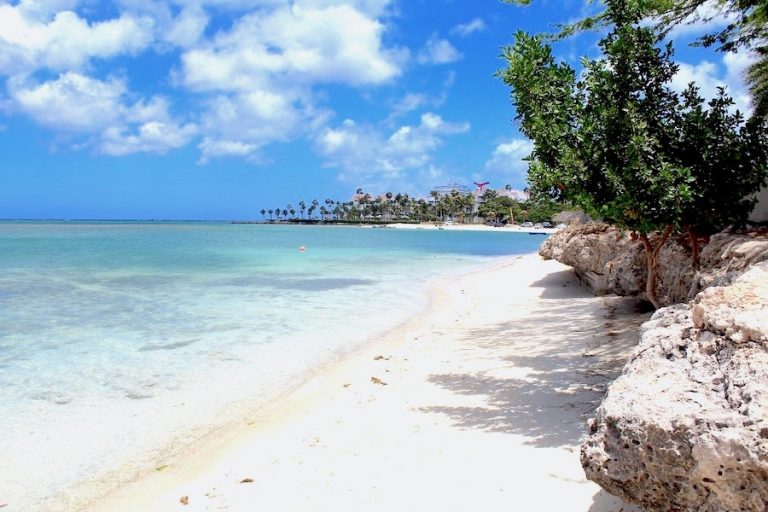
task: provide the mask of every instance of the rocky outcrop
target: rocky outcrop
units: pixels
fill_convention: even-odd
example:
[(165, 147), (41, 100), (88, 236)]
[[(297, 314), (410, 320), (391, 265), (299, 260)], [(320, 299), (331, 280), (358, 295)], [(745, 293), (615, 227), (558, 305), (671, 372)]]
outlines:
[[(590, 224), (568, 228), (554, 234), (541, 245), (540, 254), (547, 259), (555, 259), (574, 268), (578, 276), (599, 294), (606, 293), (644, 298), (647, 275), (644, 250), (641, 243), (622, 231), (604, 224)], [(685, 239), (670, 239), (660, 252), (660, 273), (657, 299), (662, 306), (689, 301), (706, 287), (730, 282), (752, 265), (759, 262), (768, 260), (768, 236), (755, 234), (734, 234), (725, 232), (712, 236), (701, 252), (701, 266), (696, 272), (693, 268), (691, 252)]]
[(606, 270), (608, 264), (628, 252), (633, 244), (629, 238), (620, 230), (605, 224), (594, 223), (573, 227), (559, 231), (544, 241), (540, 248), (539, 253), (546, 259), (554, 259), (574, 268), (578, 277), (592, 288), (595, 293), (602, 294), (610, 292)]
[(619, 378), (613, 383), (590, 425), (590, 435), (582, 446), (581, 461), (588, 477), (610, 492), (650, 510), (743, 511), (768, 511), (768, 261), (747, 267), (763, 250), (760, 239), (716, 235), (701, 258), (708, 269), (696, 275), (693, 283), (697, 287), (709, 285), (690, 302), (660, 309), (642, 328), (641, 340)]

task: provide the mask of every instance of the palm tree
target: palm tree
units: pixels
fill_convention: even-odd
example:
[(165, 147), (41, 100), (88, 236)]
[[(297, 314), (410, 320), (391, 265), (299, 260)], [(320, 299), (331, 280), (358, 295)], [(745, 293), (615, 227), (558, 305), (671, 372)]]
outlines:
[[(313, 199), (311, 209), (313, 212), (317, 210), (319, 205), (319, 201), (315, 199)], [(310, 216), (312, 216), (311, 213)]]
[(436, 219), (437, 221), (440, 216), (439, 211), (440, 213), (441, 208), (440, 207), (440, 200), (441, 196), (439, 192), (438, 192), (434, 190), (430, 192), (430, 195), (433, 199), (434, 208), (435, 216), (435, 221)]
[(288, 215), (288, 211), (287, 209), (283, 209), (282, 211), (282, 215), (284, 219), (287, 219)]
[(272, 218), (274, 212), (271, 208), (269, 211), (268, 209), (268, 212), (270, 216), (270, 220), (271, 222)]
[(260, 212), (264, 219), (265, 218), (266, 212), (266, 210), (262, 208), (260, 211)]
[(306, 204), (302, 199), (299, 203), (301, 214), (302, 219), (304, 219), (304, 216), (306, 208)]
[(281, 210), (279, 208), (275, 210), (275, 212), (276, 220), (279, 221), (281, 212)]

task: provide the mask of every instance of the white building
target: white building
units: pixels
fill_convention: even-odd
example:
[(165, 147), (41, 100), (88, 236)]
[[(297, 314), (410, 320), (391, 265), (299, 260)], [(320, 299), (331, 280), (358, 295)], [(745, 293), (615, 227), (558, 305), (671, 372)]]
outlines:
[(509, 189), (505, 188), (503, 189), (499, 189), (496, 191), (499, 197), (508, 197), (519, 202), (524, 202), (530, 200), (530, 192), (526, 190), (514, 189)]

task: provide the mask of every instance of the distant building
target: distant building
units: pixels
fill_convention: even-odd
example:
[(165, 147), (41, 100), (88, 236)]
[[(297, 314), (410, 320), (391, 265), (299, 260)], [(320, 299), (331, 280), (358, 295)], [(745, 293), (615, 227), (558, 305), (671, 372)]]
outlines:
[(436, 192), (442, 195), (447, 195), (451, 194), (454, 190), (462, 194), (467, 194), (472, 192), (472, 189), (466, 186), (459, 184), (455, 182), (451, 182), (444, 185), (437, 186), (432, 189), (432, 192)]
[(496, 191), (499, 197), (508, 197), (519, 202), (524, 202), (530, 200), (530, 193), (528, 190), (510, 189), (505, 188), (503, 189), (499, 189)]

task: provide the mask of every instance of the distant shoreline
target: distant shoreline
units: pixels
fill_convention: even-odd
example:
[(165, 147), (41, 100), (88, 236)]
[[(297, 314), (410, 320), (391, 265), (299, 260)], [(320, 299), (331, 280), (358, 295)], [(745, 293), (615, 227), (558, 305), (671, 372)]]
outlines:
[(0, 223), (17, 223), (21, 224), (48, 223), (129, 224), (219, 224), (242, 225), (302, 226), (323, 226), (327, 227), (336, 226), (368, 228), (379, 228), (421, 230), (479, 231), (492, 232), (523, 233), (538, 235), (545, 235), (557, 232), (558, 228), (526, 228), (519, 225), (493, 226), (482, 224), (449, 224), (437, 222), (424, 222), (420, 223), (410, 222), (366, 221), (345, 221), (310, 219), (295, 219), (288, 221), (221, 220), (165, 219), (0, 219)]

